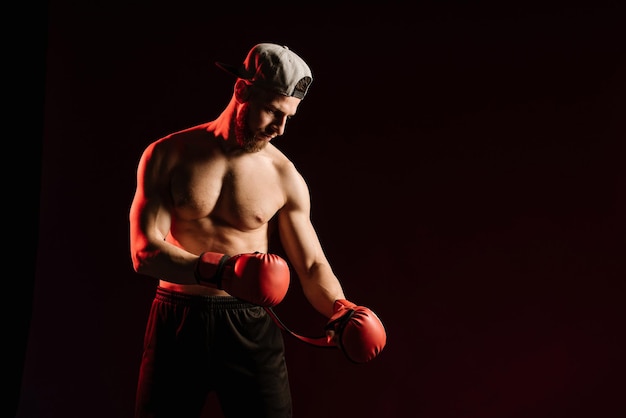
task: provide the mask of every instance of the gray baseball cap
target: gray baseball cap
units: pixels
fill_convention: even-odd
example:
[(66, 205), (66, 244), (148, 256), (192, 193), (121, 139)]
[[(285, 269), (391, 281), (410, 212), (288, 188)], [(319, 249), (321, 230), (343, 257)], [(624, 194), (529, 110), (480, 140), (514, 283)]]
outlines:
[(303, 99), (312, 81), (312, 72), (304, 60), (292, 51), (288, 47), (271, 43), (261, 43), (254, 46), (249, 52), (244, 62), (240, 66), (231, 65), (220, 62), (215, 63), (218, 67), (231, 74), (260, 86), (272, 89), (283, 95)]

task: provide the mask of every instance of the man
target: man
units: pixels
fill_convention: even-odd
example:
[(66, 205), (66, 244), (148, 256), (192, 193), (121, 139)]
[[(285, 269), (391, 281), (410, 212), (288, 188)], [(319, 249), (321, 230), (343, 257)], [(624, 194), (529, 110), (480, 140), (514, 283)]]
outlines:
[[(136, 191), (130, 211), (130, 247), (135, 271), (159, 280), (147, 327), (137, 390), (136, 417), (199, 417), (208, 392), (215, 391), (226, 417), (290, 417), (292, 405), (281, 331), (265, 309), (282, 301), (289, 284), (289, 268), (282, 258), (268, 253), (270, 235), (277, 231), (286, 255), (300, 281), (305, 297), (318, 312), (335, 320), (357, 306), (345, 300), (344, 292), (323, 251), (310, 219), (310, 196), (306, 183), (289, 159), (270, 142), (284, 133), (288, 119), (294, 116), (312, 81), (312, 72), (303, 60), (287, 47), (263, 42), (251, 48), (242, 66), (217, 65), (237, 77), (231, 101), (215, 120), (165, 136), (149, 145), (143, 153), (138, 166)], [(336, 328), (329, 327), (331, 339)]]

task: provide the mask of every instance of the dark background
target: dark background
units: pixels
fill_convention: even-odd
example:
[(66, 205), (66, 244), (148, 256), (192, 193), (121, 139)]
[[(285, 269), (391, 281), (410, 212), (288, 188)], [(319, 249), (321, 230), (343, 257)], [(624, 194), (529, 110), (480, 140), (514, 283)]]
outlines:
[[(311, 187), (313, 223), (349, 299), (376, 310), (388, 330), (388, 344), (380, 356), (366, 365), (350, 364), (338, 350), (317, 349), (285, 336), (296, 417), (555, 418), (623, 417), (624, 407), (624, 281), (626, 156), (624, 120), (626, 62), (623, 9), (615, 3), (502, 5), (497, 2), (425, 2), (403, 6), (340, 2), (326, 6), (280, 2), (252, 5), (123, 1), (87, 2), (53, 1), (23, 13), (29, 24), (13, 35), (29, 42), (11, 64), (28, 82), (4, 81), (18, 94), (12, 110), (31, 112), (11, 144), (25, 150), (8, 154), (6, 164), (24, 163), (30, 183), (18, 182), (14, 171), (5, 179), (22, 193), (5, 197), (11, 203), (27, 194), (33, 204), (19, 205), (8, 216), (25, 271), (8, 279), (19, 291), (6, 320), (15, 355), (5, 358), (15, 402), (10, 413), (18, 418), (131, 417), (144, 328), (156, 281), (133, 273), (128, 246), (128, 211), (134, 190), (136, 165), (144, 146), (161, 136), (214, 118), (228, 104), (234, 80), (213, 65), (216, 60), (238, 64), (254, 43), (282, 42), (304, 57), (312, 68), (315, 81), (284, 136), (274, 143), (292, 159)], [(305, 303), (296, 280), (277, 312), (292, 330), (318, 336), (325, 321)], [(220, 411), (215, 398), (209, 398), (206, 411)]]

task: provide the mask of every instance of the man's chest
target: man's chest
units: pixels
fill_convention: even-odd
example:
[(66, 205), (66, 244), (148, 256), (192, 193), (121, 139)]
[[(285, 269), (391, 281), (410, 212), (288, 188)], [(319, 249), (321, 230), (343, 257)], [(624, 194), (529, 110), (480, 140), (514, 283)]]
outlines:
[(236, 166), (191, 167), (187, 169), (177, 171), (172, 177), (170, 185), (170, 192), (176, 216), (186, 220), (198, 219), (207, 217), (219, 222), (227, 223), (240, 229), (254, 229), (268, 222), (283, 205), (285, 200), (280, 180), (276, 172), (265, 167)]

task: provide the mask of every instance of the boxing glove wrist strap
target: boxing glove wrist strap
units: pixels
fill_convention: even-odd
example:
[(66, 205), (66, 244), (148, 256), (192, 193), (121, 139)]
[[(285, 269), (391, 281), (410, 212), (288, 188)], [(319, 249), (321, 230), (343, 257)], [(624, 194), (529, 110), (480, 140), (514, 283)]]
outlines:
[(200, 264), (202, 261), (202, 255), (204, 254), (203, 252), (198, 260), (194, 274), (197, 284), (204, 284), (208, 283), (215, 284), (218, 289), (222, 289), (222, 278), (225, 264), (228, 259), (231, 258), (229, 255), (223, 255), (220, 259), (216, 267), (216, 271), (212, 277), (207, 279), (200, 274), (199, 269)]
[(326, 330), (343, 329), (346, 325), (355, 312), (355, 310), (350, 308), (343, 314), (343, 315), (336, 319), (327, 323), (323, 330)]
[(293, 337), (294, 337), (301, 341), (316, 347), (331, 348), (337, 348), (336, 344), (330, 341), (327, 336), (311, 337), (304, 336), (297, 333), (289, 329), (280, 319), (276, 314), (270, 306), (265, 308), (266, 311), (280, 329), (286, 332)]

